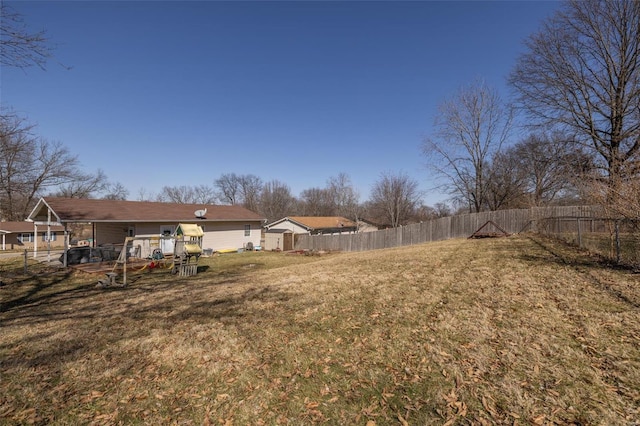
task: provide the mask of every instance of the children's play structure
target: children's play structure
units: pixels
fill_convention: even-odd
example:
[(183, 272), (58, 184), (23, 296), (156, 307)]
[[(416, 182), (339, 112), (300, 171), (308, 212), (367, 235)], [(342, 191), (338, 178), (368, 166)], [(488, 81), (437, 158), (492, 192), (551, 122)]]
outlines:
[[(111, 272), (106, 273), (107, 278), (99, 281), (100, 285), (104, 286), (115, 285), (117, 277), (122, 273), (122, 285), (127, 285), (127, 270), (138, 272), (147, 269), (170, 269), (172, 273), (181, 276), (192, 276), (197, 274), (198, 261), (202, 253), (202, 241), (204, 234), (203, 230), (198, 224), (179, 224), (171, 236), (138, 236), (126, 237), (123, 246)], [(172, 252), (166, 251), (172, 247)]]
[(202, 253), (202, 241), (204, 233), (201, 227), (195, 224), (179, 224), (174, 234), (175, 239), (174, 252), (174, 263), (173, 272), (177, 273), (181, 276), (189, 276), (197, 274), (197, 263), (199, 258)]

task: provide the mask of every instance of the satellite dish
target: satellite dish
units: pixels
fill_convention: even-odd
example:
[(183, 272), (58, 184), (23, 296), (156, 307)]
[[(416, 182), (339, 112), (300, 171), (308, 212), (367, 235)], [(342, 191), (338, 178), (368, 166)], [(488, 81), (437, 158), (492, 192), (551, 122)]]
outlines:
[(205, 218), (206, 212), (207, 214), (207, 209), (205, 208), (206, 209), (196, 210), (195, 213), (194, 213), (197, 218)]

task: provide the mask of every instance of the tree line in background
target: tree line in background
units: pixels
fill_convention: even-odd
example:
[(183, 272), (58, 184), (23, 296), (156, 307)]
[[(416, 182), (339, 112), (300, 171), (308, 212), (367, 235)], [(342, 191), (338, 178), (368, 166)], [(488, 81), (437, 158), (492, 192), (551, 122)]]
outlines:
[[(502, 100), (496, 90), (479, 80), (465, 87), (440, 105), (432, 134), (422, 143), (422, 154), (441, 179), (439, 188), (450, 193), (451, 204), (424, 205), (417, 181), (404, 173), (383, 173), (373, 185), (368, 201), (362, 202), (346, 173), (329, 178), (324, 187), (306, 189), (296, 198), (285, 183), (275, 180), (264, 183), (259, 176), (230, 173), (219, 176), (211, 185), (164, 187), (159, 194), (139, 194), (137, 199), (181, 203), (219, 203), (244, 206), (272, 220), (295, 215), (319, 216), (338, 215), (353, 219), (366, 218), (392, 227), (458, 212), (471, 212), (581, 202), (592, 202), (604, 205), (612, 215), (640, 218), (640, 1), (570, 0), (525, 42), (527, 50), (518, 60), (509, 78), (516, 102), (512, 106)], [(0, 220), (23, 220), (41, 195), (126, 199), (129, 194), (124, 185), (109, 182), (104, 172), (86, 173), (81, 170), (78, 159), (61, 144), (50, 142), (35, 135), (32, 126), (23, 118), (3, 108), (0, 118)], [(34, 65), (42, 68), (50, 55), (43, 33), (28, 34), (18, 15), (0, 2), (5, 18), (0, 29), (1, 65), (23, 68)], [(527, 120), (527, 134), (513, 143), (516, 112), (523, 112)]]
[[(370, 200), (362, 203), (347, 174), (342, 173), (328, 179), (325, 187), (310, 188), (302, 191), (298, 197), (293, 195), (289, 186), (277, 180), (265, 182), (257, 175), (229, 173), (220, 175), (211, 185), (181, 186), (164, 186), (158, 194), (147, 194), (142, 190), (136, 198), (141, 201), (151, 201), (194, 204), (217, 204), (240, 205), (259, 213), (271, 221), (287, 216), (343, 216), (354, 220), (365, 217), (393, 226), (450, 213), (443, 205), (438, 206), (438, 210), (419, 205), (421, 196), (417, 189), (418, 182), (405, 175), (384, 174), (374, 186)], [(104, 172), (87, 173), (81, 170), (77, 157), (71, 154), (62, 144), (44, 139), (35, 135), (32, 126), (24, 119), (10, 112), (3, 111), (0, 115), (0, 219), (10, 221), (20, 221), (25, 219), (41, 196), (49, 196), (75, 198), (97, 198), (123, 200), (129, 198), (129, 192), (122, 184), (110, 182)]]
[[(471, 85), (441, 105), (436, 121), (436, 133), (423, 144), (423, 150), (453, 197), (474, 211), (531, 205), (578, 197), (605, 206), (611, 215), (637, 218), (640, 214), (640, 2), (619, 0), (569, 0), (525, 42), (526, 52), (519, 57), (508, 81), (514, 93), (516, 110), (501, 101), (497, 93), (481, 82)], [(513, 127), (515, 110), (525, 114), (531, 134), (512, 146), (506, 144)]]
[[(342, 216), (355, 220), (364, 218), (379, 224), (394, 227), (469, 210), (468, 206), (459, 202), (455, 205), (439, 203), (432, 207), (422, 204), (422, 195), (418, 188), (418, 181), (406, 174), (386, 172), (373, 185), (368, 200), (362, 202), (347, 173), (341, 173), (328, 179), (325, 186), (305, 189), (296, 197), (286, 183), (276, 180), (265, 182), (257, 175), (229, 173), (220, 175), (209, 185), (164, 186), (157, 195), (141, 191), (135, 198), (141, 201), (151, 201), (194, 204), (217, 204), (240, 205), (259, 213), (271, 221), (287, 216)], [(4, 113), (0, 117), (0, 217), (4, 220), (24, 220), (41, 196), (124, 200), (129, 198), (129, 192), (122, 184), (110, 182), (104, 172), (87, 173), (81, 170), (78, 159), (59, 143), (53, 143), (33, 134), (33, 127), (17, 115)], [(568, 159), (576, 153), (561, 154), (548, 148), (561, 146), (553, 143), (554, 139), (533, 136), (499, 153), (491, 167), (500, 169), (489, 172), (485, 169), (487, 186), (483, 193), (487, 201), (480, 204), (478, 210), (522, 207), (575, 200), (574, 189), (565, 178), (575, 170)]]
[[(395, 226), (452, 213), (444, 203), (433, 208), (422, 205), (417, 181), (404, 174), (385, 174), (374, 184), (370, 199), (362, 204), (348, 174), (342, 173), (327, 180), (326, 186), (306, 189), (297, 197), (293, 195), (289, 186), (278, 180), (264, 182), (258, 175), (227, 173), (220, 176), (210, 185), (182, 186), (164, 186), (158, 194), (148, 194), (141, 190), (136, 200), (196, 204), (217, 204), (240, 205), (259, 213), (271, 221), (287, 216), (342, 216), (355, 220), (367, 218), (381, 224)], [(82, 171), (78, 159), (61, 144), (49, 141), (34, 134), (34, 128), (24, 119), (10, 112), (3, 111), (0, 115), (0, 219), (10, 221), (20, 221), (25, 219), (41, 196), (126, 200), (130, 193), (122, 184), (110, 182), (102, 169), (90, 174)]]

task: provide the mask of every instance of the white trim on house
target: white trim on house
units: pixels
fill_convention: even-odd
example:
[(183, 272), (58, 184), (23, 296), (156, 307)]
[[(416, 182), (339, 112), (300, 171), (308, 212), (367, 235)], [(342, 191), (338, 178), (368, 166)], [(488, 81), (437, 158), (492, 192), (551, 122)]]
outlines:
[[(265, 219), (257, 214), (239, 206), (206, 206), (170, 203), (143, 202), (114, 200), (61, 199), (51, 198), (49, 203), (44, 199), (40, 200), (29, 216), (32, 221), (43, 221), (47, 216), (66, 226), (70, 223), (91, 223), (93, 228), (93, 245), (114, 244), (123, 244), (127, 237), (148, 237), (161, 236), (163, 229), (175, 229), (179, 223), (193, 223), (202, 227), (205, 233), (203, 240), (203, 248), (215, 250), (244, 248), (250, 243), (255, 247), (261, 244), (261, 229)], [(206, 211), (206, 217), (193, 215), (198, 211)], [(57, 213), (53, 208), (58, 208)]]

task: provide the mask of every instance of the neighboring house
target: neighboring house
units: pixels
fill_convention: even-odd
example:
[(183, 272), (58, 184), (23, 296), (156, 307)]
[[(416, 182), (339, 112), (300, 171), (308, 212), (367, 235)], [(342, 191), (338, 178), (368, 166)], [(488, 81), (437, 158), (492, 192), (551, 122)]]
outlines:
[(33, 223), (26, 221), (22, 222), (0, 222), (0, 250), (26, 249), (31, 250), (36, 245), (48, 249), (48, 248), (59, 249), (64, 247), (64, 230), (63, 226), (37, 227), (37, 234)]
[(264, 247), (265, 250), (278, 251), (288, 251), (293, 250), (294, 244), (294, 233), (291, 229), (277, 228), (270, 228), (272, 229), (265, 230)]
[[(327, 235), (352, 234), (358, 231), (358, 226), (355, 222), (340, 216), (289, 216), (271, 223), (265, 226), (265, 250), (272, 250), (279, 248), (283, 250), (287, 250), (284, 245), (286, 238), (284, 231), (288, 230), (294, 234)], [(280, 234), (282, 245), (279, 247), (273, 247), (273, 234)]]
[(140, 255), (144, 258), (153, 247), (148, 247), (155, 237), (163, 252), (173, 252), (173, 245), (171, 240), (160, 238), (172, 235), (179, 223), (191, 223), (199, 225), (204, 231), (202, 245), (203, 249), (221, 250), (245, 248), (249, 242), (255, 247), (260, 245), (262, 224), (266, 221), (262, 216), (240, 206), (189, 204), (112, 200), (86, 199), (77, 199), (46, 197), (39, 200), (27, 219), (34, 222), (40, 229), (51, 223), (62, 225), (68, 241), (69, 227), (74, 224), (91, 223), (93, 246), (123, 244), (126, 237), (145, 237), (140, 243)]

